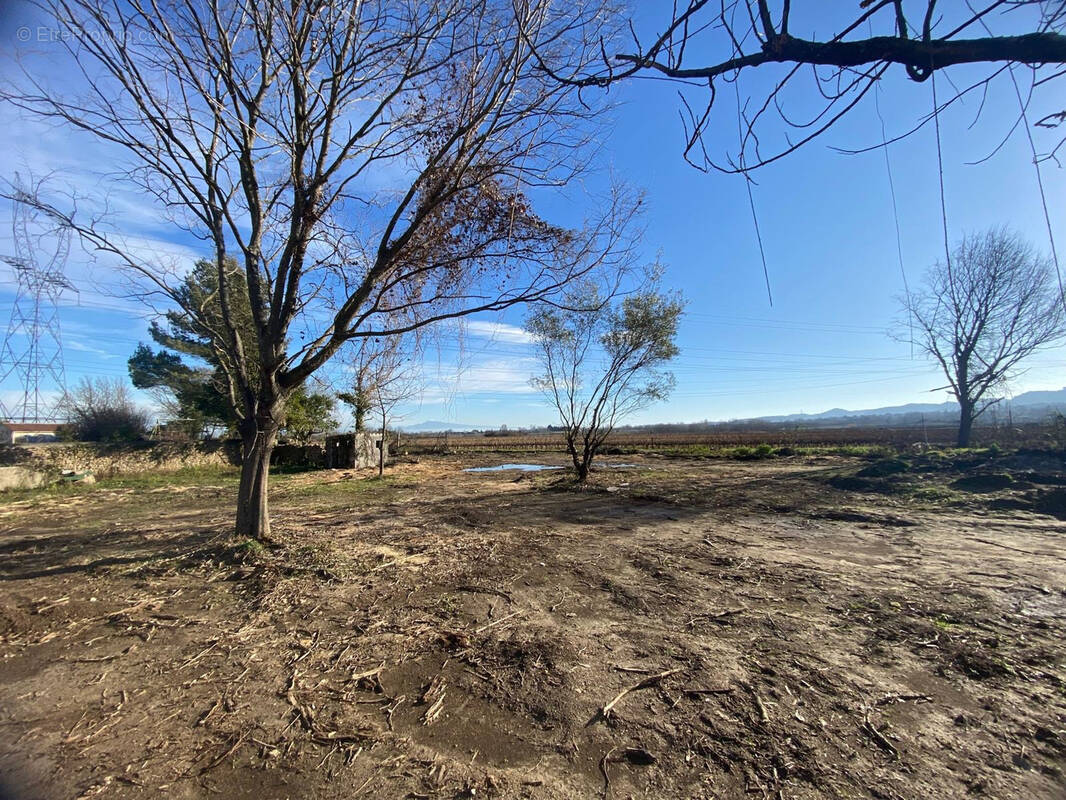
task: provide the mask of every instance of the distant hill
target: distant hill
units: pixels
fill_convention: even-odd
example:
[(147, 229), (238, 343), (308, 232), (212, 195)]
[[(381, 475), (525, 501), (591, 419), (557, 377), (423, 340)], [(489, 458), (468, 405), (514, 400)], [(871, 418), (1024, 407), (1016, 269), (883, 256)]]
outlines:
[[(815, 414), (795, 414), (754, 418), (746, 421), (758, 421), (776, 423), (816, 423), (822, 425), (829, 422), (842, 423), (871, 422), (870, 418), (884, 418), (877, 421), (881, 424), (903, 424), (916, 417), (958, 417), (958, 405), (954, 402), (937, 403), (915, 403), (871, 409), (849, 410), (837, 408)], [(1013, 418), (1018, 422), (1042, 420), (1054, 412), (1066, 413), (1066, 388), (1060, 390), (1027, 392), (1010, 399), (1004, 399), (997, 405), (1003, 414), (1009, 406)]]
[(849, 410), (841, 408), (835, 408), (822, 412), (809, 414), (799, 413), (785, 415), (761, 417), (756, 419), (771, 422), (795, 422), (858, 417), (909, 414), (957, 413), (958, 405), (952, 402), (945, 402), (940, 404), (916, 403), (872, 409)]
[[(914, 403), (870, 409), (849, 410), (841, 408), (833, 408), (823, 412), (807, 414), (802, 413), (731, 420), (727, 423), (686, 423), (643, 426), (638, 427), (651, 430), (700, 427), (725, 424), (748, 425), (760, 423), (817, 427), (833, 427), (864, 426), (897, 427), (941, 423), (958, 422), (958, 405), (953, 402), (938, 403)], [(1009, 406), (1012, 419), (1016, 422), (1043, 422), (1054, 412), (1066, 414), (1066, 388), (1060, 390), (1027, 392), (999, 403), (993, 413), (1003, 422)], [(407, 433), (463, 432), (493, 430), (498, 426), (432, 420), (399, 427)]]

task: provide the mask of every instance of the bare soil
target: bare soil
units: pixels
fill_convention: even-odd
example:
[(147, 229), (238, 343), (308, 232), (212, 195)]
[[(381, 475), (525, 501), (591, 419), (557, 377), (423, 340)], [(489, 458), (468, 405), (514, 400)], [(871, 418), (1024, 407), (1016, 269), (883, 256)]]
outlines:
[[(578, 490), (561, 473), (462, 473), (462, 467), (493, 463), (486, 454), (393, 465), (383, 481), (339, 470), (284, 476), (274, 481), (275, 545), (263, 549), (228, 537), (234, 482), (227, 474), (153, 487), (102, 484), (77, 491), (34, 495), (0, 505), (0, 779), (12, 797), (333, 798), (746, 798), (1061, 798), (1066, 796), (1066, 560), (1062, 461), (1037, 455), (995, 461), (913, 458), (901, 466), (834, 456), (741, 461), (625, 457), (635, 468), (598, 470), (591, 486)], [(563, 463), (559, 456), (540, 453), (529, 460)]]

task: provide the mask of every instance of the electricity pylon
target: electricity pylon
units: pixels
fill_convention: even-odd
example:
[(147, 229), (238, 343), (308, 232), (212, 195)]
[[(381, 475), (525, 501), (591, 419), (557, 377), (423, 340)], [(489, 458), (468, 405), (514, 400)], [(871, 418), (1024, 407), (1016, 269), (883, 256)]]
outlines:
[(12, 377), (17, 379), (21, 395), (7, 403), (0, 397), (0, 414), (6, 420), (24, 422), (65, 422), (66, 381), (58, 306), (62, 291), (75, 288), (63, 274), (70, 246), (70, 229), (56, 222), (16, 195), (12, 222), (14, 254), (0, 258), (12, 267), (17, 280), (17, 288), (9, 323), (0, 353), (0, 386), (9, 387)]

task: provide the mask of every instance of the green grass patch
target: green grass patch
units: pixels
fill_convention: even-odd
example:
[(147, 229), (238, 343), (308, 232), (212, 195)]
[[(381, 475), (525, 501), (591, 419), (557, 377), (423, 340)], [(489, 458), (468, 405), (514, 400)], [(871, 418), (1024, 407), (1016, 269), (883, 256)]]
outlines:
[(217, 486), (238, 485), (240, 473), (238, 467), (232, 466), (212, 465), (210, 466), (184, 467), (174, 471), (158, 472), (144, 472), (124, 474), (98, 480), (96, 484), (82, 487), (86, 489), (98, 488), (111, 489), (131, 488), (136, 489), (151, 489), (173, 487)]
[[(211, 487), (236, 490), (240, 477), (239, 467), (219, 466), (187, 467), (172, 471), (133, 473), (98, 479), (96, 483), (89, 484), (61, 481), (37, 488), (12, 490), (0, 493), (0, 506), (29, 501), (32, 507), (59, 499), (76, 497), (103, 490), (134, 490), (141, 492), (170, 488)], [(399, 487), (394, 476), (388, 476), (329, 482), (310, 481), (303, 472), (288, 472), (276, 473), (272, 471), (270, 483), (271, 498), (286, 503), (300, 503), (309, 501), (326, 506), (349, 504), (353, 502), (388, 502), (394, 497)]]
[(913, 489), (909, 494), (913, 499), (922, 502), (936, 503), (940, 504), (957, 503), (965, 500), (964, 495), (941, 486), (926, 486)]
[(390, 475), (327, 482), (309, 481), (298, 476), (275, 476), (271, 482), (271, 498), (280, 503), (301, 503), (313, 501), (316, 508), (324, 508), (348, 505), (355, 503), (387, 503), (395, 498), (403, 484), (396, 476)]

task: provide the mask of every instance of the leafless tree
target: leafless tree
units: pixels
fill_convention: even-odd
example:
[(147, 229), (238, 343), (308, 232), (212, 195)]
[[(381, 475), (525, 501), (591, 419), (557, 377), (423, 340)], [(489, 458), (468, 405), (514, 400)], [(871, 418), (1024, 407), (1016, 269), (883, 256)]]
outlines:
[(83, 378), (77, 386), (65, 396), (63, 403), (74, 436), (81, 441), (133, 441), (145, 438), (148, 432), (149, 414), (137, 405), (128, 384), (117, 378)]
[(1021, 362), (1037, 351), (1062, 339), (1066, 332), (1066, 321), (1051, 263), (1017, 235), (1002, 229), (966, 236), (955, 249), (949, 261), (936, 264), (928, 272), (924, 288), (900, 300), (915, 329), (916, 343), (939, 364), (961, 409), (957, 443), (959, 447), (969, 446), (973, 422), (996, 401), (996, 393), (1018, 372)]
[(373, 378), (368, 388), (366, 398), (380, 423), (380, 445), (378, 453), (378, 477), (384, 474), (385, 453), (389, 425), (397, 421), (396, 410), (401, 404), (418, 396), (422, 389), (421, 375), (413, 352), (402, 348), (394, 348), (385, 352), (375, 361)]
[(588, 282), (570, 290), (566, 308), (541, 308), (533, 311), (525, 323), (536, 344), (541, 372), (532, 379), (533, 386), (543, 392), (559, 412), (567, 447), (579, 482), (586, 482), (595, 457), (618, 422), (628, 415), (668, 396), (674, 385), (673, 375), (662, 368), (680, 352), (674, 343), (683, 306), (680, 297), (659, 292), (654, 282), (616, 302), (601, 296), (596, 286)]
[[(864, 99), (892, 66), (901, 66), (912, 81), (923, 83), (945, 68), (968, 64), (997, 65), (973, 83), (944, 92), (934, 111), (920, 119), (917, 128), (929, 123), (938, 111), (972, 92), (983, 93), (990, 79), (1019, 64), (1030, 68), (1028, 86), (1019, 89), (1023, 115), (1033, 90), (1064, 77), (1066, 61), (1066, 3), (1061, 0), (972, 0), (938, 4), (937, 0), (856, 0), (850, 4), (781, 0), (692, 0), (665, 5), (661, 33), (642, 40), (631, 26), (629, 36), (603, 40), (601, 59), (595, 70), (562, 73), (545, 64), (559, 80), (584, 87), (605, 86), (630, 77), (657, 77), (706, 89), (702, 100), (691, 101), (692, 93), (682, 94), (686, 138), (685, 157), (698, 168), (744, 173), (781, 158), (826, 132)], [(722, 103), (722, 82), (736, 84), (742, 71), (770, 72), (758, 85), (756, 96), (742, 100), (739, 90), (727, 92), (727, 117), (735, 130), (737, 114), (741, 117), (741, 145), (738, 155), (723, 157), (709, 152), (703, 139), (711, 123), (713, 108)], [(1052, 102), (1060, 105), (1041, 111), (1034, 125), (1054, 128), (1066, 121), (1059, 92), (1051, 91)], [(1042, 157), (1051, 159), (1062, 145), (1062, 139)], [(835, 26), (835, 34), (815, 34)], [(790, 98), (803, 100), (791, 109)], [(796, 31), (811, 32), (809, 39)]]
[(374, 408), (375, 387), (379, 379), (395, 369), (399, 353), (405, 352), (413, 359), (418, 347), (411, 347), (413, 341), (409, 335), (386, 337), (360, 338), (352, 342), (343, 355), (345, 388), (338, 393), (338, 398), (352, 408), (355, 432), (363, 432), (366, 428), (366, 418)]
[[(581, 104), (574, 89), (551, 79), (541, 65), (563, 72), (582, 71), (597, 52), (594, 43), (608, 16), (591, 0), (560, 7), (545, 0), (446, 0), (440, 4), (383, 0), (37, 0), (68, 35), (55, 37), (78, 75), (57, 89), (29, 66), (2, 91), (20, 109), (114, 146), (117, 178), (202, 243), (218, 267), (219, 320), (210, 331), (240, 422), (244, 450), (235, 530), (257, 538), (269, 537), (267, 486), (270, 459), (288, 396), (354, 338), (392, 336), (446, 319), (543, 299), (593, 268), (621, 266), (629, 259), (627, 227), (636, 202), (617, 191), (582, 229), (563, 229), (537, 216), (527, 189), (568, 184), (581, 174), (598, 109)], [(127, 242), (106, 216), (85, 216), (54, 200), (30, 198), (76, 230), (87, 244), (117, 261), (144, 286), (143, 300), (180, 307), (182, 269), (168, 269)], [(247, 336), (234, 316), (237, 292), (246, 292), (255, 334)], [(234, 281), (225, 266), (236, 262), (244, 280)], [(182, 309), (207, 324), (201, 308)]]

